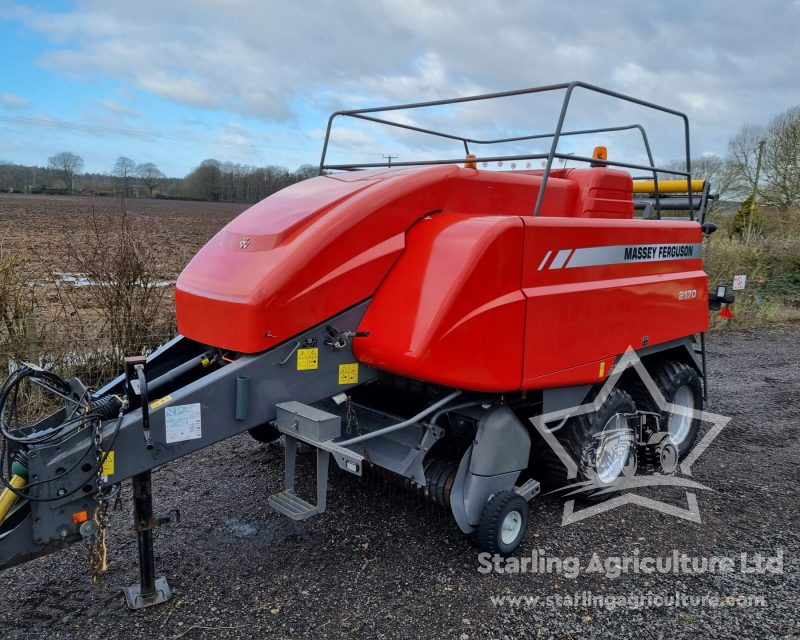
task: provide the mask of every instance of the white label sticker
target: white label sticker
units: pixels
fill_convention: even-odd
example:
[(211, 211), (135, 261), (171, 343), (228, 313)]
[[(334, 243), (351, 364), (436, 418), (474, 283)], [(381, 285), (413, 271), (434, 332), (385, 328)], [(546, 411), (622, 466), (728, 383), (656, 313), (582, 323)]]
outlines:
[(733, 279), (733, 287), (732, 285), (733, 290), (744, 290), (746, 287), (746, 275), (735, 275)]
[(201, 406), (198, 402), (193, 404), (166, 407), (165, 411), (166, 433), (166, 443), (174, 443), (188, 440), (201, 438), (202, 434), (201, 423)]

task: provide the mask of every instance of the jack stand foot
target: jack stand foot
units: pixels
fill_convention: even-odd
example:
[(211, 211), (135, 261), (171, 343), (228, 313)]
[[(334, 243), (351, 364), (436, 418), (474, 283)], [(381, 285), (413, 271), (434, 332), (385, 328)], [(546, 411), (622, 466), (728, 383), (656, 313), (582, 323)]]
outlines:
[(123, 590), (128, 608), (134, 610), (148, 607), (163, 603), (171, 598), (171, 590), (167, 582), (166, 577), (160, 577), (155, 580), (155, 589), (153, 593), (148, 595), (141, 595), (141, 584), (136, 584), (123, 588)]
[(123, 589), (128, 607), (132, 609), (139, 609), (163, 603), (171, 597), (171, 591), (165, 577), (155, 578), (153, 546), (153, 531), (156, 521), (153, 514), (152, 499), (151, 472), (147, 471), (133, 477), (134, 526), (137, 532), (140, 578), (139, 583)]

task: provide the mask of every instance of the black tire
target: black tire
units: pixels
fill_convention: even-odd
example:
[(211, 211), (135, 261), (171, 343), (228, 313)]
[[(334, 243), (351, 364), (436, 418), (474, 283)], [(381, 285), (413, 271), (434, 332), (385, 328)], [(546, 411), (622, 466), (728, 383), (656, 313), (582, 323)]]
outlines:
[[(578, 467), (576, 478), (569, 478), (567, 468), (554, 450), (543, 439), (539, 444), (540, 451), (536, 458), (534, 471), (546, 491), (564, 490), (568, 497), (588, 502), (599, 502), (615, 495), (613, 488), (621, 479), (635, 474), (637, 463), (633, 432), (623, 415), (636, 412), (634, 401), (626, 391), (614, 388), (597, 411), (572, 417), (554, 436)], [(612, 455), (610, 468), (598, 464), (598, 456), (606, 457)], [(614, 473), (614, 467), (622, 464), (619, 473)], [(574, 488), (574, 494), (567, 488)], [(591, 395), (585, 402), (592, 400)]]
[(268, 422), (250, 429), (247, 432), (257, 441), (263, 443), (269, 443), (275, 441), (281, 436), (281, 432), (271, 423)]
[[(529, 506), (527, 501), (515, 492), (506, 490), (495, 494), (485, 505), (481, 515), (477, 539), (479, 548), (492, 554), (509, 555), (517, 549), (524, 538), (529, 520)], [(515, 535), (510, 539), (503, 535), (510, 532), (504, 530), (503, 526), (507, 519), (516, 517), (517, 521), (512, 521)]]
[[(676, 361), (669, 361), (660, 363), (648, 370), (667, 403), (671, 404), (675, 402), (676, 395), (681, 388), (686, 388), (690, 391), (694, 401), (694, 408), (698, 411), (702, 411), (703, 405), (703, 399), (701, 379), (695, 368), (682, 362)], [(671, 413), (660, 408), (647, 390), (644, 384), (638, 384), (632, 391), (634, 399), (639, 410), (654, 412), (659, 414), (660, 431), (668, 433), (671, 419), (680, 420), (683, 416)], [(685, 433), (678, 441), (670, 434), (672, 440), (678, 450), (678, 460), (683, 459), (693, 445), (699, 432), (701, 424), (700, 419), (687, 419)]]

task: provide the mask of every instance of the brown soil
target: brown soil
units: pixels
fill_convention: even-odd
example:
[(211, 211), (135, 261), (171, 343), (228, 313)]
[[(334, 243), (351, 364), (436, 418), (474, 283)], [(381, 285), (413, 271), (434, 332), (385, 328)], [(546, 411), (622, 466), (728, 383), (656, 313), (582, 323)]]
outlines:
[(163, 249), (165, 276), (175, 278), (194, 253), (224, 225), (247, 208), (249, 204), (176, 201), (148, 199), (124, 199), (83, 197), (0, 194), (0, 246), (3, 252), (19, 254), (23, 256), (43, 256), (64, 271), (69, 270), (69, 244), (91, 230), (94, 216), (102, 225), (119, 223), (124, 213), (134, 225), (150, 230), (154, 242)]

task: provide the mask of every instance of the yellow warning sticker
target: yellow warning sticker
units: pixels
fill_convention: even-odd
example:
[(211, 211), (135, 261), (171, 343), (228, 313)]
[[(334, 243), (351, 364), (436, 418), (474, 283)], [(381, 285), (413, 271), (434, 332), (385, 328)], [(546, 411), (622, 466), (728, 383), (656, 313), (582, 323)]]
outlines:
[(600, 363), (598, 377), (602, 378), (604, 376), (605, 370), (605, 363), (604, 361)]
[(338, 383), (341, 384), (354, 384), (358, 382), (358, 363), (339, 364)]
[(297, 350), (297, 370), (313, 370), (318, 369), (319, 360), (318, 355), (318, 348), (314, 347), (315, 348), (301, 348)]
[(103, 462), (101, 473), (101, 475), (105, 476), (109, 476), (114, 475), (115, 470), (114, 461), (114, 450), (109, 451)]
[(172, 400), (171, 396), (168, 395), (161, 398), (150, 403), (149, 405), (151, 409), (156, 409), (166, 403)]

